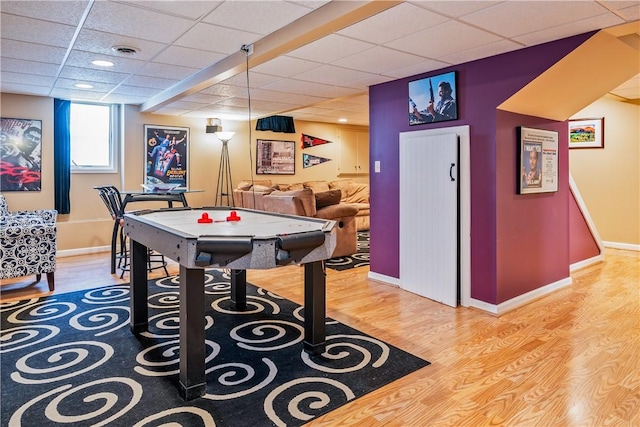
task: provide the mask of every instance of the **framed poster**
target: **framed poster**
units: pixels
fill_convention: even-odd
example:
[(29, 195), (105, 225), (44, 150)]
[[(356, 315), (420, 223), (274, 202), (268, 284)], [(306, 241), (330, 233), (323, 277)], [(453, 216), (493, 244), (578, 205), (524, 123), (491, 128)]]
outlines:
[(189, 128), (148, 125), (144, 125), (146, 161), (145, 168), (145, 188), (168, 188), (179, 187), (188, 189), (188, 160), (189, 138)]
[(409, 82), (409, 125), (415, 125), (452, 120), (456, 120), (458, 116), (457, 103), (456, 72), (454, 71)]
[(256, 157), (256, 174), (270, 174), (295, 175), (295, 141), (267, 140), (261, 140), (257, 140)]
[(41, 191), (42, 121), (33, 119), (1, 118), (0, 151), (0, 188), (3, 192), (16, 191)]
[(588, 119), (577, 119), (568, 121), (569, 133), (569, 148), (604, 148), (604, 118), (590, 118)]
[(552, 192), (558, 191), (558, 132), (524, 127), (518, 127), (518, 133), (519, 145), (518, 168), (519, 194), (526, 194)]

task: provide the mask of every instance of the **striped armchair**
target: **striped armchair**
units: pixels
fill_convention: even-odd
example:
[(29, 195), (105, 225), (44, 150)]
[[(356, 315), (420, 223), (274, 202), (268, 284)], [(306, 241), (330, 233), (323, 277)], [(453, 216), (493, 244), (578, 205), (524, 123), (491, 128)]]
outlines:
[(0, 194), (0, 279), (8, 279), (36, 274), (37, 281), (41, 280), (42, 273), (46, 273), (49, 290), (53, 291), (55, 286), (54, 275), (56, 268), (56, 243), (57, 231), (56, 224), (57, 210), (9, 211), (7, 205), (5, 197)]

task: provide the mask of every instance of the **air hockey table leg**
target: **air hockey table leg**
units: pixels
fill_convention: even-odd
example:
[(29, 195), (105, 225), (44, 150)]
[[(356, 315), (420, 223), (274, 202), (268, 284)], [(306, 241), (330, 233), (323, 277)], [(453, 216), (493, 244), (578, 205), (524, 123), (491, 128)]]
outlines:
[(180, 301), (179, 308), (179, 347), (180, 351), (179, 366), (179, 392), (186, 401), (202, 396), (206, 391), (205, 358), (205, 311), (203, 298), (204, 270), (199, 268), (192, 269), (180, 265), (179, 288)]
[(231, 306), (234, 310), (243, 311), (246, 307), (246, 276), (247, 278), (246, 270), (239, 270), (231, 269)]
[(326, 275), (323, 267), (323, 261), (317, 261), (304, 264), (304, 327), (305, 331), (304, 346), (305, 351), (312, 354), (320, 354), (325, 351), (326, 343), (325, 319), (326, 313)]

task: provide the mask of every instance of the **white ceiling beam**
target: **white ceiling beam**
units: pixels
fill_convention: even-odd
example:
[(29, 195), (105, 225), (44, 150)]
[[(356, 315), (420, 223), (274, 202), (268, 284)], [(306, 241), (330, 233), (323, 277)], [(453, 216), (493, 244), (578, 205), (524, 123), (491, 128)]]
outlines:
[(271, 34), (253, 43), (253, 53), (249, 56), (247, 61), (246, 53), (239, 48), (237, 52), (194, 74), (146, 101), (141, 105), (140, 112), (153, 112), (186, 96), (193, 94), (245, 71), (248, 63), (249, 69), (342, 29), (401, 3), (401, 1), (373, 1), (332, 1)]

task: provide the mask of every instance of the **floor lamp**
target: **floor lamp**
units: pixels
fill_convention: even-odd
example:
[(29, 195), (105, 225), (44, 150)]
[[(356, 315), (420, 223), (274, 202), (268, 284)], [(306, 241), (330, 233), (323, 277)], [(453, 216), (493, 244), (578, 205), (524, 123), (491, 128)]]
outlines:
[[(233, 196), (233, 188), (228, 150), (228, 141), (234, 136), (235, 132), (214, 132), (217, 137), (223, 144), (221, 153), (219, 170), (216, 191), (215, 206), (226, 206), (235, 207), (235, 202)], [(223, 200), (226, 196), (226, 204), (223, 204)]]

